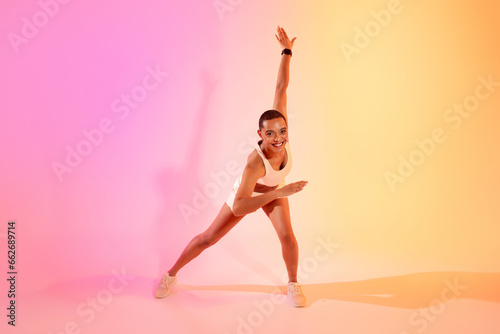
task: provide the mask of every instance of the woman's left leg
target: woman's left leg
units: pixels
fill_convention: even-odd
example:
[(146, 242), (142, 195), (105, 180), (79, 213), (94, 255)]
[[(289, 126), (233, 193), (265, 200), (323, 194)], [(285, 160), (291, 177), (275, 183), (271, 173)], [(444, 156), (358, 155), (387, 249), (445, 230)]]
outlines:
[(277, 233), (282, 247), (282, 253), (284, 261), (285, 262), (289, 278), (289, 282), (297, 282), (298, 256), (298, 245), (294, 234), (292, 228), (289, 207), (288, 197), (283, 197), (274, 200), (262, 207), (263, 210), (272, 222), (273, 226)]

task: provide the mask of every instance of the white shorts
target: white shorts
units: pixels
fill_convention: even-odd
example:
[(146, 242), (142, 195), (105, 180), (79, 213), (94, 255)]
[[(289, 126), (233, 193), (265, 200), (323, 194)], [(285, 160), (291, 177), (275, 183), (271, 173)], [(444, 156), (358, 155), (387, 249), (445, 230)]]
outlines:
[[(233, 206), (236, 194), (238, 189), (240, 185), (240, 180), (241, 176), (236, 179), (236, 180), (234, 184), (226, 201), (227, 204), (230, 208), (232, 212), (233, 210)], [(283, 179), (283, 181), (278, 185), (277, 189), (281, 188), (286, 185), (285, 179)], [(262, 195), (265, 193), (253, 192), (251, 196), (252, 197)]]

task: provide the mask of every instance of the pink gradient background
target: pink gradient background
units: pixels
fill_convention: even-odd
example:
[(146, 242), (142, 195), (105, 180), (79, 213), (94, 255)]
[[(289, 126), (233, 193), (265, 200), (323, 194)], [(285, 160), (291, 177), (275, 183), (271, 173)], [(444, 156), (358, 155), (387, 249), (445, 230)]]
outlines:
[[(15, 51), (7, 34), (21, 34), (23, 16), (30, 19), (42, 9), (37, 1), (4, 1), (0, 6), (1, 31), (0, 98), (1, 122), (0, 232), (3, 275), (7, 276), (6, 222), (16, 220), (17, 252), (17, 327), (6, 326), (7, 280), (1, 279), (2, 330), (23, 333), (63, 333), (68, 323), (76, 322), (82, 333), (124, 332), (223, 333), (238, 333), (239, 321), (258, 311), (274, 288), (286, 284), (280, 246), (271, 224), (261, 210), (244, 218), (227, 236), (180, 271), (178, 291), (166, 300), (155, 300), (151, 293), (157, 278), (172, 265), (191, 237), (207, 228), (218, 212), (239, 173), (227, 166), (231, 161), (241, 172), (256, 136), (258, 118), (262, 112), (272, 107), (280, 50), (274, 35), (278, 23), (295, 37), (288, 100), (290, 143), (295, 163), (286, 183), (308, 179), (307, 188), (289, 198), (294, 229), (300, 246), (300, 278), (311, 304), (303, 311), (277, 304), (251, 331), (257, 333), (445, 333), (499, 333), (499, 236), (500, 157), (498, 153), (500, 87), (454, 130), (443, 118), (445, 111), (474, 93), (480, 76), (500, 81), (500, 4), (490, 1), (460, 3), (450, 1), (400, 1), (402, 11), (348, 63), (340, 48), (342, 42), (353, 44), (355, 29), (374, 20), (369, 11), (386, 9), (389, 1), (236, 1), (219, 14), (211, 1), (122, 1), (119, 5), (94, 1), (63, 3), (38, 33)], [(441, 128), (448, 138), (392, 192), (383, 173), (397, 171), (399, 154), (407, 158), (417, 147), (413, 141), (429, 138), (433, 128)], [(73, 170), (59, 180), (53, 168), (54, 161), (64, 163), (68, 146), (74, 149), (85, 137), (82, 131), (97, 128), (103, 119), (109, 119), (114, 127)], [(148, 66), (169, 74), (122, 120), (111, 104), (143, 83)], [(444, 281), (457, 279), (468, 288), (453, 303), (447, 303), (425, 323), (415, 321), (415, 314), (440, 298)], [(115, 281), (113, 272), (124, 270), (131, 279), (89, 319), (76, 309), (102, 293)], [(339, 246), (323, 260), (317, 259), (317, 250), (327, 239)], [(199, 193), (212, 192), (196, 205)]]

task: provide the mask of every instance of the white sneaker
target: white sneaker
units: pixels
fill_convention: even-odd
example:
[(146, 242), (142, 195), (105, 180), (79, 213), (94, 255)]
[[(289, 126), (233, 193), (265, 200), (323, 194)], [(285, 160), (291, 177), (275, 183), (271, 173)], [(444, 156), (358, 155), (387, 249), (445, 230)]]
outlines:
[(299, 283), (295, 282), (289, 282), (287, 286), (287, 293), (288, 299), (292, 306), (298, 307), (302, 307), (306, 305), (306, 299), (302, 291), (301, 286)]
[(155, 290), (154, 294), (155, 298), (163, 298), (167, 296), (171, 287), (176, 284), (178, 278), (174, 276), (170, 276), (168, 272), (164, 274), (163, 275)]

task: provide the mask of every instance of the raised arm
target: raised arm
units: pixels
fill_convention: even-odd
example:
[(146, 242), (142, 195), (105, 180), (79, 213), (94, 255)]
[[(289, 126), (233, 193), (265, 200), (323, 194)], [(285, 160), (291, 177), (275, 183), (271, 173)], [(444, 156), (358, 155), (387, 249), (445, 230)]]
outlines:
[[(286, 91), (288, 86), (289, 80), (289, 68), (291, 57), (292, 56), (284, 53), (282, 53), (278, 73), (274, 99), (273, 105), (273, 109), (277, 110), (283, 114), (288, 122), (286, 106), (287, 102), (287, 98)], [(290, 41), (285, 31), (282, 27), (278, 26), (278, 33), (279, 34), (275, 35), (277, 39), (280, 44), (282, 50), (286, 48), (292, 50), (293, 44), (297, 37), (295, 37)]]

